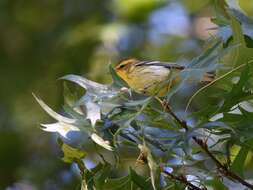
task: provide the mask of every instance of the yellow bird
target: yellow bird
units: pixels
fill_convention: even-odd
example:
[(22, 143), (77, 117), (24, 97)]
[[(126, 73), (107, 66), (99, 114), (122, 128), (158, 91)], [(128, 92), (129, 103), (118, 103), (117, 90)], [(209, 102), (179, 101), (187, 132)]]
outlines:
[[(124, 80), (128, 84), (130, 88), (134, 90), (135, 92), (150, 96), (152, 95), (156, 95), (161, 97), (166, 95), (173, 85), (180, 81), (179, 72), (181, 72), (185, 67), (177, 64), (157, 61), (140, 61), (134, 58), (129, 58), (131, 59), (126, 59), (121, 61), (115, 66), (115, 70), (118, 76)], [(214, 74), (210, 73), (206, 73), (203, 77), (202, 82), (211, 82), (214, 78)], [(172, 73), (177, 77), (172, 77)]]

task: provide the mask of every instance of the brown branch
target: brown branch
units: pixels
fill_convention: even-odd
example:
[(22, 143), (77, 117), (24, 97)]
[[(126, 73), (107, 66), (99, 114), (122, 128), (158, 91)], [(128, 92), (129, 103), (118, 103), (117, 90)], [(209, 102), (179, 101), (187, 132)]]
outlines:
[[(225, 176), (233, 179), (247, 187), (251, 189), (253, 189), (253, 185), (249, 183), (242, 178), (238, 175), (233, 172), (225, 165), (220, 162), (212, 153), (209, 149), (207, 145), (203, 140), (198, 138), (195, 136), (192, 137), (192, 138), (201, 148), (211, 159), (215, 163), (217, 167), (219, 172)], [(187, 131), (189, 130), (189, 128), (186, 122), (180, 119), (171, 109), (168, 104), (164, 104), (164, 103), (161, 99), (157, 98), (157, 99), (164, 107), (167, 112), (177, 121), (179, 125)]]
[(205, 187), (201, 188), (196, 186), (187, 180), (186, 177), (181, 175), (182, 176), (176, 176), (171, 173), (164, 170), (163, 169), (163, 173), (167, 175), (167, 176), (173, 180), (178, 181), (187, 186), (189, 190), (206, 190), (206, 188)]
[(181, 126), (183, 128), (187, 131), (188, 131), (188, 127), (186, 122), (177, 117), (177, 116), (171, 109), (167, 102), (163, 102), (159, 99), (158, 99), (160, 103), (164, 106), (165, 110), (178, 122)]
[(82, 160), (78, 159), (76, 159), (73, 161), (77, 164), (79, 171), (80, 169), (80, 174), (83, 180), (85, 174), (85, 170), (86, 170), (85, 166)]
[(206, 143), (201, 139), (195, 138), (197, 137), (192, 137), (193, 139), (202, 149), (215, 163), (220, 173), (221, 173), (227, 177), (229, 177), (237, 181), (247, 187), (251, 189), (253, 189), (253, 185), (249, 183), (242, 178), (238, 175), (233, 172), (225, 165), (220, 162), (210, 151)]

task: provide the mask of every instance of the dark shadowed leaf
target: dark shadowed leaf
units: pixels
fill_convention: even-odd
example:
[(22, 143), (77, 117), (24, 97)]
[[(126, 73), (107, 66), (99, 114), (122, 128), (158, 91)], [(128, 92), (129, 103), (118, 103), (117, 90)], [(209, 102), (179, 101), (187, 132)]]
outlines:
[(130, 169), (130, 174), (129, 174), (131, 178), (131, 179), (136, 185), (142, 189), (149, 190), (153, 189), (152, 188), (151, 186), (152, 186), (150, 182), (151, 181), (138, 174), (131, 168)]
[(107, 180), (103, 187), (103, 189), (108, 190), (127, 190), (131, 189), (132, 184), (131, 180), (129, 176), (124, 176), (124, 177), (112, 179)]
[(225, 186), (222, 182), (222, 179), (216, 178), (215, 178), (211, 180), (207, 180), (205, 184), (212, 187), (216, 190), (216, 189), (219, 190), (229, 190), (229, 188)]

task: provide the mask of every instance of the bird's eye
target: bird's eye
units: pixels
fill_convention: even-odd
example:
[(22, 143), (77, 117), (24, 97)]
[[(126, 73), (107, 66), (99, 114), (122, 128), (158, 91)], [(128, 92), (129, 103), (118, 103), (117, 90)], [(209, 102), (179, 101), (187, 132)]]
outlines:
[(127, 65), (125, 64), (121, 64), (117, 66), (117, 69), (122, 69)]
[(119, 69), (121, 69), (125, 67), (126, 65), (127, 64), (123, 64), (119, 66)]
[(134, 63), (136, 61), (133, 59), (126, 59), (128, 60), (124, 60), (119, 63), (117, 67), (117, 69), (122, 69), (126, 68)]

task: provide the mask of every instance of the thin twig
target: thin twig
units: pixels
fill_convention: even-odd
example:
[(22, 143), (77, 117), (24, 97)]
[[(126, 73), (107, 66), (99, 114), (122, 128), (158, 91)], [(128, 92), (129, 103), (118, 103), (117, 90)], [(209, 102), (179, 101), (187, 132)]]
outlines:
[(242, 64), (228, 72), (221, 76), (215, 79), (206, 85), (201, 88), (196, 92), (192, 95), (187, 104), (185, 110), (186, 113), (191, 103), (196, 96), (205, 89), (210, 86), (217, 82), (226, 77), (232, 73), (245, 66), (247, 64)]
[(167, 175), (165, 176), (167, 176), (173, 180), (181, 182), (181, 183), (186, 185), (187, 186), (189, 190), (203, 190), (207, 189), (205, 187), (201, 188), (196, 186), (187, 180), (186, 177), (181, 175), (182, 176), (176, 176), (169, 172), (165, 170), (163, 170), (163, 173)]
[(80, 171), (80, 174), (82, 178), (84, 178), (85, 172), (86, 169), (84, 164), (82, 160), (77, 159), (73, 161), (77, 164), (77, 165)]
[[(253, 189), (253, 185), (249, 183), (242, 178), (238, 175), (233, 172), (225, 165), (218, 160), (212, 153), (206, 143), (202, 139), (198, 138), (195, 136), (191, 137), (211, 159), (215, 163), (217, 167), (219, 172), (225, 176), (229, 178), (231, 178), (237, 181), (247, 187), (251, 189)], [(186, 122), (180, 119), (171, 109), (168, 104), (164, 104), (162, 100), (160, 98), (156, 98), (162, 105), (166, 106), (165, 108), (168, 113), (177, 121), (179, 125), (187, 131), (189, 130), (189, 128)]]

